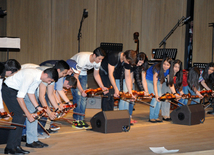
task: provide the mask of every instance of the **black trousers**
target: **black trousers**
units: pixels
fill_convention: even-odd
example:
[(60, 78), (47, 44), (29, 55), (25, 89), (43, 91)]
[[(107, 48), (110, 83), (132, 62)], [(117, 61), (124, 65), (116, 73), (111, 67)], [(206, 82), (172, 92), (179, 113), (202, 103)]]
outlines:
[[(102, 99), (101, 108), (102, 106), (102, 111), (113, 111), (114, 109), (114, 95), (113, 97), (114, 93), (114, 89), (110, 89), (108, 94), (104, 95), (109, 97), (103, 97)], [(99, 72), (103, 83), (105, 87), (110, 87), (111, 85), (111, 83), (109, 79), (108, 75), (106, 75), (101, 69)]]
[[(3, 83), (2, 90), (2, 96), (5, 103), (9, 111), (14, 113), (14, 116), (12, 116), (12, 122), (15, 123), (24, 124), (25, 120), (24, 113), (19, 104), (17, 100), (17, 93), (18, 91), (8, 87), (4, 84)], [(21, 145), (21, 139), (23, 127), (16, 126), (16, 129), (14, 130), (10, 130), (7, 142), (7, 146), (5, 146), (9, 149), (12, 149), (16, 147)]]

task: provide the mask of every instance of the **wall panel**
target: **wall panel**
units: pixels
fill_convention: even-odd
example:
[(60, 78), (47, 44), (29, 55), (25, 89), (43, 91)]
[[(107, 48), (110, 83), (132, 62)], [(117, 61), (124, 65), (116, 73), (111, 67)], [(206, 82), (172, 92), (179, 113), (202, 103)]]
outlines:
[(88, 17), (83, 21), (82, 25), (81, 34), (82, 32), (82, 37), (80, 40), (80, 51), (93, 51), (96, 47), (96, 27), (95, 23), (96, 19), (96, 1), (94, 0), (80, 0), (76, 1), (72, 0), (53, 0), (52, 3), (52, 50), (53, 54), (50, 59), (65, 59), (65, 60), (71, 57), (75, 54), (78, 53), (78, 42), (77, 38), (79, 30), (80, 24), (81, 18), (82, 20), (83, 9), (88, 9)]
[(11, 0), (7, 1), (8, 8), (8, 12), (7, 35), (21, 38), (21, 48), (20, 52), (10, 52), (10, 58), (16, 58), (21, 64), (29, 62), (34, 63), (39, 63), (51, 56), (51, 0), (15, 0), (17, 1)]
[(136, 45), (134, 44), (133, 35), (134, 32), (139, 32), (140, 34), (139, 38), (143, 37), (141, 35), (141, 30), (142, 18), (141, 20), (142, 12), (142, 1), (140, 0), (110, 0), (106, 1), (102, 0), (98, 0), (97, 9), (97, 46), (98, 44), (99, 46), (100, 42), (104, 42), (123, 43), (123, 49), (124, 51), (130, 49), (136, 49)]
[(196, 62), (198, 62), (207, 63), (212, 61), (212, 27), (208, 27), (208, 23), (214, 23), (214, 1), (212, 0), (195, 0), (194, 20), (193, 25), (194, 23), (193, 34), (193, 63)]
[[(186, 0), (173, 0), (175, 1), (167, 0), (159, 0), (161, 1), (153, 0), (143, 0), (143, 6), (142, 11), (143, 9), (142, 18), (142, 48), (148, 55), (150, 59), (151, 57), (151, 50), (154, 48), (159, 48), (159, 44), (167, 35), (174, 27), (177, 23), (179, 19), (186, 16)], [(166, 48), (176, 48), (178, 49), (177, 58), (183, 61), (184, 57), (185, 33), (185, 25), (182, 27), (178, 27), (174, 32), (168, 39), (166, 42)]]
[[(7, 22), (7, 16), (2, 17), (4, 18), (0, 18), (0, 37), (6, 36)], [(3, 50), (1, 51), (0, 49), (0, 62), (5, 61), (6, 61), (7, 57), (7, 55), (5, 51)], [(6, 0), (0, 0), (0, 6), (3, 10), (7, 10)]]
[[(128, 49), (136, 49), (136, 45), (133, 40), (133, 33), (139, 31), (140, 51), (144, 51), (151, 59), (151, 48), (158, 48), (161, 41), (170, 31), (181, 17), (186, 15), (186, 0), (107, 0), (46, 0), (7, 0), (7, 8), (8, 14), (6, 17), (7, 36), (21, 37), (21, 48), (20, 52), (10, 52), (10, 58), (15, 58), (22, 63), (30, 62), (35, 63), (39, 63), (48, 59), (67, 59), (77, 53), (78, 47), (77, 37), (81, 19), (84, 7), (88, 9), (89, 15), (84, 21), (82, 27), (82, 36), (80, 44), (81, 51), (93, 51), (102, 42), (118, 42), (124, 44), (124, 51)], [(211, 0), (195, 0), (194, 28), (193, 61), (211, 61), (212, 29), (208, 27), (208, 23), (212, 22), (214, 14), (213, 10), (214, 2)], [(177, 59), (184, 60), (185, 25), (176, 29), (176, 30), (167, 41), (166, 48), (178, 48)], [(5, 31), (5, 25), (1, 25), (1, 33)], [(1, 58), (6, 59), (3, 55)]]

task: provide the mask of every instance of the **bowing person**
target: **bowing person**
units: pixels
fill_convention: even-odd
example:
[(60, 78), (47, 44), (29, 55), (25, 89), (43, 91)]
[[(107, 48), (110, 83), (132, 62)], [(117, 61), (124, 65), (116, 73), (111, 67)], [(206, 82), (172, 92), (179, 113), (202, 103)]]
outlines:
[[(24, 124), (25, 118), (23, 114), (25, 114), (30, 123), (31, 122), (35, 121), (34, 117), (37, 116), (32, 112), (36, 110), (38, 110), (39, 111), (43, 109), (39, 105), (37, 101), (34, 92), (35, 94), (36, 89), (42, 81), (50, 84), (51, 82), (59, 80), (58, 79), (58, 74), (56, 69), (52, 68), (43, 71), (36, 69), (23, 69), (18, 72), (12, 76), (7, 78), (4, 82), (4, 84), (2, 88), (2, 93), (3, 99), (8, 108), (9, 112), (14, 112), (14, 116), (13, 117), (12, 122), (22, 124)], [(25, 154), (29, 153), (29, 151), (23, 150), (21, 147), (21, 139), (23, 127), (17, 127), (16, 130), (11, 130), (9, 134), (6, 147), (4, 151), (5, 154), (16, 154), (20, 153)], [(26, 95), (29, 97), (30, 101), (31, 102), (25, 103), (24, 99)], [(34, 107), (34, 110), (30, 111), (28, 109), (26, 105), (27, 104), (30, 106)], [(32, 142), (32, 143), (41, 145), (41, 141), (34, 141), (36, 142)], [(34, 144), (30, 144), (28, 145), (32, 145)]]

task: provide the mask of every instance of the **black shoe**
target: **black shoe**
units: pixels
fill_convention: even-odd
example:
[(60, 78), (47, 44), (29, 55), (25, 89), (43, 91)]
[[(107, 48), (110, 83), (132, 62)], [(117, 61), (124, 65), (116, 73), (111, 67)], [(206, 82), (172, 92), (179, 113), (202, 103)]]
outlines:
[(149, 119), (149, 122), (154, 123), (156, 123), (156, 120), (154, 119)]
[(208, 111), (207, 114), (214, 114), (214, 111)]
[(164, 121), (171, 121), (171, 118), (163, 118)]
[(156, 122), (162, 122), (162, 120), (158, 118), (157, 117)]
[(19, 145), (18, 147), (17, 145), (16, 150), (18, 153), (29, 154), (30, 152), (31, 151), (23, 150)]
[(26, 143), (26, 147), (37, 148), (43, 148), (43, 146), (42, 145), (35, 142), (31, 143), (30, 144)]
[(35, 141), (35, 143), (42, 145), (44, 147), (48, 147), (50, 145), (40, 142), (42, 141)]
[(22, 142), (26, 142), (26, 135), (24, 136), (22, 136), (21, 139)]
[(15, 149), (11, 149), (5, 148), (4, 153), (5, 154), (12, 154), (23, 155), (23, 153), (22, 153), (16, 152), (18, 151), (14, 148)]

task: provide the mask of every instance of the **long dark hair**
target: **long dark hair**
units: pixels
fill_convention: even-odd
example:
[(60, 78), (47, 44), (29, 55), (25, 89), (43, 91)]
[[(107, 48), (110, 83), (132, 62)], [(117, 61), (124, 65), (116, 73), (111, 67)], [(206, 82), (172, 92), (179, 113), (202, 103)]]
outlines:
[(203, 72), (202, 76), (206, 83), (209, 82), (211, 82), (212, 81), (211, 76), (212, 75), (208, 75), (208, 71), (210, 67), (214, 67), (214, 63), (213, 62), (209, 62), (211, 63), (208, 63)]
[(143, 52), (141, 52), (137, 54), (137, 56), (136, 65), (140, 60), (143, 61), (145, 62), (140, 66), (139, 66), (142, 71), (147, 71), (148, 67), (148, 60), (147, 55)]
[(176, 63), (177, 64), (181, 67), (179, 67), (179, 71), (175, 74), (176, 78), (175, 89), (180, 91), (181, 89), (182, 91), (182, 87), (183, 75), (182, 62), (178, 59), (176, 59), (173, 63), (173, 69)]
[(193, 87), (195, 87), (197, 89), (199, 88), (199, 84), (198, 80), (199, 82), (200, 71), (197, 67), (194, 67), (190, 68), (188, 75), (188, 80), (187, 81), (189, 86), (193, 91)]
[(166, 61), (170, 64), (169, 73), (169, 77), (168, 81), (169, 81), (168, 83), (171, 87), (173, 84), (173, 78), (174, 74), (173, 67), (173, 60), (171, 58), (167, 57), (163, 59), (161, 63), (156, 64), (153, 69), (153, 74), (156, 72), (158, 72), (158, 77), (160, 80), (161, 85), (163, 83), (164, 83), (165, 80), (163, 67), (163, 63)]

